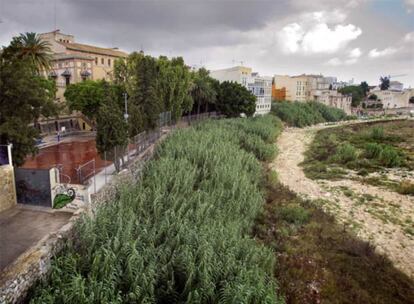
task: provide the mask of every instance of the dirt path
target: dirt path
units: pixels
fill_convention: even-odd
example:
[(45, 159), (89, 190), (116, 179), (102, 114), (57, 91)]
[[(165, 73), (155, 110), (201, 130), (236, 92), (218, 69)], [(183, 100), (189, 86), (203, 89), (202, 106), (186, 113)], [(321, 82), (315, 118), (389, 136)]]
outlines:
[(413, 233), (414, 213), (414, 198), (398, 194), (376, 186), (363, 185), (356, 181), (352, 180), (329, 181), (323, 180), (318, 181), (307, 178), (299, 164), (304, 160), (304, 153), (314, 137), (317, 130), (328, 127), (326, 126), (318, 126), (304, 129), (288, 128), (279, 137), (277, 144), (279, 155), (271, 166), (277, 171), (280, 182), (303, 197), (319, 200), (324, 209), (334, 215), (338, 221), (353, 229), (359, 237), (374, 244), (378, 251), (387, 255), (399, 269), (414, 279), (414, 237)]

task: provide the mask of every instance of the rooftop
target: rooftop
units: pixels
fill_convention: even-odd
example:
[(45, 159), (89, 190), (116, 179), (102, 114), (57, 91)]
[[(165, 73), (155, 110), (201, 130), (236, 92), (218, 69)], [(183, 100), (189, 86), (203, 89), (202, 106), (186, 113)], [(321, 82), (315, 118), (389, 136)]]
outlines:
[(61, 44), (64, 45), (67, 49), (77, 51), (89, 53), (94, 54), (98, 54), (111, 56), (116, 57), (122, 57), (124, 58), (128, 56), (128, 54), (122, 51), (116, 49), (110, 48), (103, 48), (84, 44), (76, 43), (66, 43), (57, 41)]

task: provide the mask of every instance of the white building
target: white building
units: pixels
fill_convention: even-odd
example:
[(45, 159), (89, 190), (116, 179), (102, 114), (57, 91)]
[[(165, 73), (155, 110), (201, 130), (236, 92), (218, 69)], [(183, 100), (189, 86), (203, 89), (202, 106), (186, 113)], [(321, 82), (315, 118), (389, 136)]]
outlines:
[(375, 94), (377, 97), (378, 102), (382, 103), (384, 109), (394, 109), (403, 108), (414, 107), (414, 103), (410, 102), (410, 100), (414, 95), (414, 89), (398, 90), (381, 90), (376, 88), (376, 89), (370, 91), (370, 95)]
[(238, 66), (232, 68), (210, 71), (210, 76), (218, 80), (219, 82), (230, 81), (236, 82), (244, 86), (256, 96), (256, 110), (254, 115), (261, 115), (269, 113), (271, 108), (271, 100), (272, 78), (265, 76), (261, 76), (257, 73), (252, 73), (252, 69), (248, 67)]

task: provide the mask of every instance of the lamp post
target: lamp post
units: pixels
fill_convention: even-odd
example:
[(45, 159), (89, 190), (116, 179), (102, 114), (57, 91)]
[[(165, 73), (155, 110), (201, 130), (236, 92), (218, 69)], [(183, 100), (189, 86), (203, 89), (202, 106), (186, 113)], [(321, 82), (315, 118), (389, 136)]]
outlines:
[[(124, 99), (124, 103), (125, 107), (124, 118), (127, 125), (127, 158), (127, 163), (129, 163), (129, 145), (128, 128), (128, 120), (129, 114), (128, 116), (127, 99), (127, 92), (125, 92), (123, 93)], [(123, 164), (123, 159), (122, 162)]]

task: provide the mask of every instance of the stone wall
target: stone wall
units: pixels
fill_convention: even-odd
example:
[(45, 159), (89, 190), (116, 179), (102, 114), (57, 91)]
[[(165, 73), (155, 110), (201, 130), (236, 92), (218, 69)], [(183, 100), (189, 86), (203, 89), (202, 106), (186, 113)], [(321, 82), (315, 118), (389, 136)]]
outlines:
[(0, 212), (4, 210), (8, 209), (12, 207), (16, 204), (16, 194), (14, 176), (14, 170), (12, 166), (8, 165), (0, 166)]
[[(145, 163), (153, 156), (155, 145), (151, 145), (138, 157), (131, 163), (130, 168), (122, 171), (96, 194), (92, 196), (92, 200), (91, 204), (87, 204), (82, 208), (77, 210), (72, 217), (69, 222), (56, 232), (46, 236), (30, 249), (23, 254), (12, 264), (6, 267), (0, 275), (0, 304), (8, 304), (23, 303), (27, 302), (27, 294), (31, 287), (38, 281), (47, 277), (50, 270), (52, 258), (60, 252), (68, 239), (76, 240), (76, 222), (81, 219), (83, 214), (94, 216), (96, 210), (100, 205), (112, 202), (118, 196), (120, 189), (126, 185), (135, 183), (139, 180), (141, 171)], [(165, 135), (158, 140), (162, 140), (167, 136)]]

